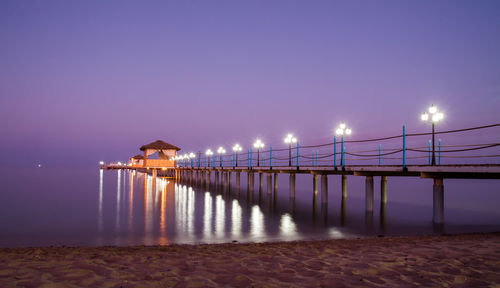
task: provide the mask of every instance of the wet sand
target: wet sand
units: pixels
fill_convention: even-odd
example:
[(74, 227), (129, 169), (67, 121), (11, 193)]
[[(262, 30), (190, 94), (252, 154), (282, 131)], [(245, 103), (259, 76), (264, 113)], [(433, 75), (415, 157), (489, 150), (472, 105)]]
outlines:
[(500, 287), (500, 233), (444, 236), (368, 238), (360, 239), (271, 243), (157, 246), (119, 247), (61, 247), (0, 249), (0, 287), (216, 287), (224, 286), (239, 287), (350, 287), (358, 286), (371, 287), (406, 287), (413, 286), (436, 287)]

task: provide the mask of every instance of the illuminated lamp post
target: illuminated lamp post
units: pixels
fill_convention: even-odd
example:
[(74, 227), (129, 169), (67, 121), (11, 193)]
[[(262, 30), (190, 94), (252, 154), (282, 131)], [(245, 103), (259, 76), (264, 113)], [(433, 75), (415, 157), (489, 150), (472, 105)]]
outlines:
[(349, 127), (348, 129), (345, 123), (341, 123), (337, 129), (336, 131), (336, 135), (341, 136), (341, 166), (344, 170), (345, 162), (345, 158), (344, 139), (344, 135), (349, 135), (353, 132), (352, 131)]
[(192, 152), (188, 155), (191, 160), (191, 168), (195, 167), (194, 166), (194, 162), (193, 162), (195, 157), (197, 156)]
[(429, 121), (430, 120), (432, 128), (432, 160), (431, 164), (432, 166), (436, 165), (435, 152), (435, 124), (442, 120), (444, 118), (444, 114), (438, 110), (437, 106), (432, 105), (428, 110), (429, 113), (425, 112), (421, 114), (421, 120), (425, 122)]
[(222, 165), (223, 159), (223, 154), (227, 152), (226, 151), (223, 147), (219, 147), (217, 151), (219, 153), (220, 157), (220, 167), (224, 166)]
[(238, 167), (238, 154), (240, 153), (237, 153), (242, 151), (242, 147), (238, 144), (236, 144), (233, 146), (233, 150), (235, 155), (235, 166)]
[(210, 149), (206, 150), (206, 153), (205, 153), (207, 157), (206, 159), (207, 161), (208, 167), (210, 167), (210, 158), (213, 154), (214, 153), (210, 150), (212, 149)]
[(257, 166), (260, 166), (260, 149), (264, 147), (264, 143), (259, 139), (257, 139), (253, 145), (255, 149), (256, 148), (258, 153), (257, 162)]
[(287, 137), (284, 138), (284, 142), (289, 145), (289, 166), (291, 166), (291, 150), (292, 144), (297, 142), (297, 139), (292, 135), (294, 134), (288, 134)]

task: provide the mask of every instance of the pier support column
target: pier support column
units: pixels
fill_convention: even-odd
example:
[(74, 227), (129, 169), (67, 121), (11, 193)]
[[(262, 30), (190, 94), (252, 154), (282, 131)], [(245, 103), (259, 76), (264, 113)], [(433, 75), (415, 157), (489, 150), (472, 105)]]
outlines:
[(156, 183), (157, 175), (157, 171), (156, 169), (152, 169), (152, 190), (154, 194), (156, 191)]
[(278, 173), (274, 173), (274, 192), (276, 195), (278, 188)]
[(387, 203), (387, 176), (382, 176), (381, 179), (381, 206), (383, 205), (384, 207)]
[(313, 194), (316, 195), (318, 194), (318, 176), (317, 174), (313, 174)]
[(385, 232), (386, 225), (386, 221), (387, 201), (387, 176), (382, 176), (381, 179), (381, 193), (380, 212), (380, 226), (383, 232), (384, 230)]
[(342, 175), (341, 181), (342, 185), (342, 198), (347, 198), (347, 175)]
[(254, 173), (252, 172), (248, 172), (248, 179), (247, 184), (248, 188), (246, 189), (250, 192), (253, 192), (254, 188)]
[(261, 172), (259, 172), (259, 194), (263, 189), (263, 173)]
[(324, 204), (328, 203), (328, 179), (326, 174), (322, 175), (321, 176), (321, 194), (322, 204)]
[(207, 189), (209, 189), (211, 185), (211, 171), (209, 170), (207, 170), (206, 175), (206, 181)]
[(230, 189), (232, 185), (232, 173), (230, 172), (227, 173), (228, 175), (227, 174), (228, 178), (228, 185)]
[(236, 183), (237, 189), (239, 192), (240, 188), (240, 172), (236, 172), (236, 177), (235, 175), (236, 179)]
[(269, 195), (272, 194), (272, 175), (271, 173), (267, 173), (267, 192)]
[(295, 198), (295, 192), (296, 174), (294, 173), (290, 173), (289, 178), (289, 190), (290, 198)]
[(373, 176), (366, 176), (365, 185), (365, 208), (366, 212), (372, 213), (373, 212), (374, 192), (374, 185)]
[(433, 193), (433, 222), (436, 224), (443, 224), (444, 222), (444, 188), (443, 179), (441, 178), (434, 178)]

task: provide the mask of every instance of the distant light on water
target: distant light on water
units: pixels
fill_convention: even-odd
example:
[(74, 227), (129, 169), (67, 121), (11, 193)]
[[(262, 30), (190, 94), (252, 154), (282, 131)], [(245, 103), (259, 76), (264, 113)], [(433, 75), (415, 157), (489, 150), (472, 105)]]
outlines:
[(281, 233), (283, 236), (292, 237), (297, 236), (297, 231), (296, 226), (290, 214), (286, 213), (282, 215), (280, 222), (280, 229)]
[(258, 205), (255, 205), (252, 207), (250, 223), (251, 221), (251, 229), (250, 233), (253, 239), (254, 238), (259, 238), (264, 236), (264, 216), (260, 209)]
[(240, 237), (241, 233), (242, 212), (242, 211), (241, 207), (236, 199), (235, 198), (232, 202), (232, 216), (231, 220), (232, 226), (231, 232), (233, 237)]
[(211, 239), (212, 229), (211, 223), (212, 215), (212, 197), (210, 193), (211, 192), (205, 192), (204, 206), (204, 210), (203, 223), (204, 223), (203, 228), (203, 232), (204, 236), (207, 240)]
[(346, 235), (338, 229), (336, 228), (333, 228), (329, 229), (329, 236), (332, 238), (337, 239), (341, 239), (346, 237)]
[(225, 211), (225, 202), (221, 195), (217, 195), (215, 204), (216, 202), (215, 212), (216, 210), (215, 219), (215, 232), (217, 236), (221, 238), (224, 237)]

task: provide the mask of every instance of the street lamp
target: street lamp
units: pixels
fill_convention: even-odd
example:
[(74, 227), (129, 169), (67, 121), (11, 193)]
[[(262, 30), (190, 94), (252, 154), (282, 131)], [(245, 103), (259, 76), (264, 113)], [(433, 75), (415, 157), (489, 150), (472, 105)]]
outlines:
[(233, 150), (235, 154), (236, 161), (235, 165), (236, 164), (235, 166), (238, 167), (238, 152), (242, 151), (242, 147), (238, 144), (236, 144), (233, 146)]
[(429, 114), (425, 112), (421, 114), (421, 120), (425, 122), (429, 121), (430, 120), (432, 127), (432, 161), (431, 165), (436, 165), (435, 156), (435, 123), (439, 122), (440, 121), (444, 118), (444, 115), (441, 111), (440, 113), (437, 107), (433, 105), (431, 105), (428, 110)]
[(210, 156), (214, 155), (212, 154), (214, 153), (210, 150), (212, 149), (207, 149), (205, 155), (206, 153), (207, 159), (208, 167), (210, 167)]
[(181, 157), (183, 157), (183, 166), (186, 167), (187, 167), (187, 160), (189, 157), (189, 155), (187, 154), (185, 154)]
[(348, 129), (345, 123), (341, 123), (337, 129), (336, 131), (336, 135), (341, 136), (341, 165), (344, 169), (345, 164), (344, 147), (344, 135), (349, 135), (353, 132), (352, 131), (349, 127)]
[(223, 154), (227, 152), (226, 151), (223, 147), (219, 147), (217, 151), (220, 155), (220, 167), (222, 167), (223, 155)]
[(294, 134), (288, 134), (287, 137), (284, 138), (284, 142), (289, 145), (289, 166), (291, 166), (291, 147), (292, 143), (296, 143), (297, 141), (297, 139), (292, 135)]
[(257, 166), (260, 166), (260, 149), (264, 147), (264, 143), (259, 139), (257, 139), (253, 145), (257, 150), (258, 154), (257, 162)]
[(192, 151), (191, 154), (190, 152), (188, 156), (191, 160), (191, 167), (195, 167), (193, 166), (194, 162), (193, 164), (194, 159), (196, 156)]

